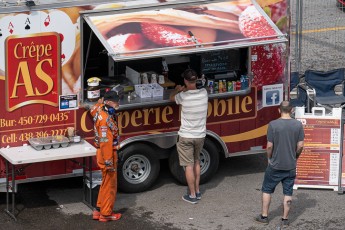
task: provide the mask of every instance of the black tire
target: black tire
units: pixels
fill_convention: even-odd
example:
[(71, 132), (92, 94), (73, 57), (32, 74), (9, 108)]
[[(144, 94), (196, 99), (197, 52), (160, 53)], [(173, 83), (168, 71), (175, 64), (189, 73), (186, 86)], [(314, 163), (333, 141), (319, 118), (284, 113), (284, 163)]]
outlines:
[(158, 158), (153, 155), (153, 149), (149, 146), (144, 144), (138, 143), (140, 144), (132, 144), (121, 151), (120, 158), (121, 156), (121, 161), (118, 167), (118, 182), (119, 190), (129, 193), (135, 193), (145, 191), (151, 187), (156, 180), (159, 174), (160, 168), (160, 163)]
[[(200, 184), (202, 184), (208, 182), (214, 175), (217, 172), (219, 164), (219, 154), (217, 148), (214, 143), (210, 140), (205, 138), (205, 142), (201, 153), (200, 159), (201, 169), (201, 173)], [(172, 151), (170, 158), (169, 156), (169, 167), (172, 174), (175, 179), (180, 183), (184, 185), (188, 184), (187, 183), (186, 181), (184, 169), (179, 165), (179, 161), (178, 154), (176, 148)]]

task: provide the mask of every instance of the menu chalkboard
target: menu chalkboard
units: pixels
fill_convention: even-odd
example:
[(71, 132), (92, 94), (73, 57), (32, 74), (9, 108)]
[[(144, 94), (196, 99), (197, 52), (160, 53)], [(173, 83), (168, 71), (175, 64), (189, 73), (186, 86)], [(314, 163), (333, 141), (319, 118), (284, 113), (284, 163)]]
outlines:
[(201, 69), (202, 73), (206, 74), (211, 73), (216, 73), (227, 72), (233, 70), (231, 65), (232, 57), (230, 56), (233, 56), (229, 50), (223, 50), (219, 51), (216, 51), (203, 53), (201, 56)]

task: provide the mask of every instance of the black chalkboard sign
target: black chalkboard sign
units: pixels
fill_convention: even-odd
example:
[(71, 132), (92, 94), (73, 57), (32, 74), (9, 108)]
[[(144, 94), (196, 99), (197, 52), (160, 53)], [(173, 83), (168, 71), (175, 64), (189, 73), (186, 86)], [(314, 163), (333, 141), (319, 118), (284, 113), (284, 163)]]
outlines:
[(236, 50), (219, 50), (221, 51), (216, 51), (208, 52), (201, 54), (201, 71), (203, 74), (214, 73), (229, 72), (227, 71), (237, 70), (237, 64), (239, 60), (238, 53)]

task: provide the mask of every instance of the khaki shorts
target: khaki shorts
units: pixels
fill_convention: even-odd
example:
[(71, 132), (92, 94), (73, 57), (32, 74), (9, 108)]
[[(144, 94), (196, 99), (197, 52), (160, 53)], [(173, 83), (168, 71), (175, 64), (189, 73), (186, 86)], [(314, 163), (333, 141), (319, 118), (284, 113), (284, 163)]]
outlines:
[(179, 135), (177, 144), (176, 144), (179, 157), (180, 166), (185, 166), (189, 165), (194, 164), (194, 162), (200, 161), (200, 154), (203, 147), (205, 138), (188, 138), (180, 137)]

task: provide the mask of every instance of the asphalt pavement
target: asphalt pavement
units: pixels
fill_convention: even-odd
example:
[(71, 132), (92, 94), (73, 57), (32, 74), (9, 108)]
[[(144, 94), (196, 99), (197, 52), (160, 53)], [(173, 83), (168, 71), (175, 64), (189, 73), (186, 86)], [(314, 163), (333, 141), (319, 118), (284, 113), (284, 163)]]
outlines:
[[(115, 206), (115, 211), (123, 213), (123, 218), (118, 221), (103, 223), (91, 220), (91, 211), (82, 201), (82, 178), (74, 178), (24, 184), (19, 185), (17, 197), (18, 220), (14, 221), (5, 212), (0, 212), (0, 229), (90, 229), (149, 230), (158, 229), (171, 230), (175, 229), (190, 230), (232, 230), (245, 229), (249, 230), (266, 229), (278, 229), (282, 212), (282, 193), (281, 186), (278, 186), (272, 200), (270, 211), (270, 223), (266, 227), (253, 221), (254, 217), (260, 212), (261, 204), (261, 193), (260, 189), (267, 160), (264, 154), (225, 159), (221, 162), (219, 170), (214, 178), (208, 183), (201, 186), (203, 195), (202, 199), (198, 204), (194, 205), (182, 201), (181, 197), (186, 191), (186, 187), (178, 184), (172, 177), (168, 169), (167, 162), (163, 161), (160, 175), (157, 182), (151, 190), (143, 193), (127, 194), (119, 192)], [(294, 191), (294, 196), (290, 219), (291, 223), (289, 229), (344, 229), (345, 223), (345, 197), (332, 190), (312, 189), (299, 189)], [(5, 210), (5, 194), (0, 194), (0, 209)]]

